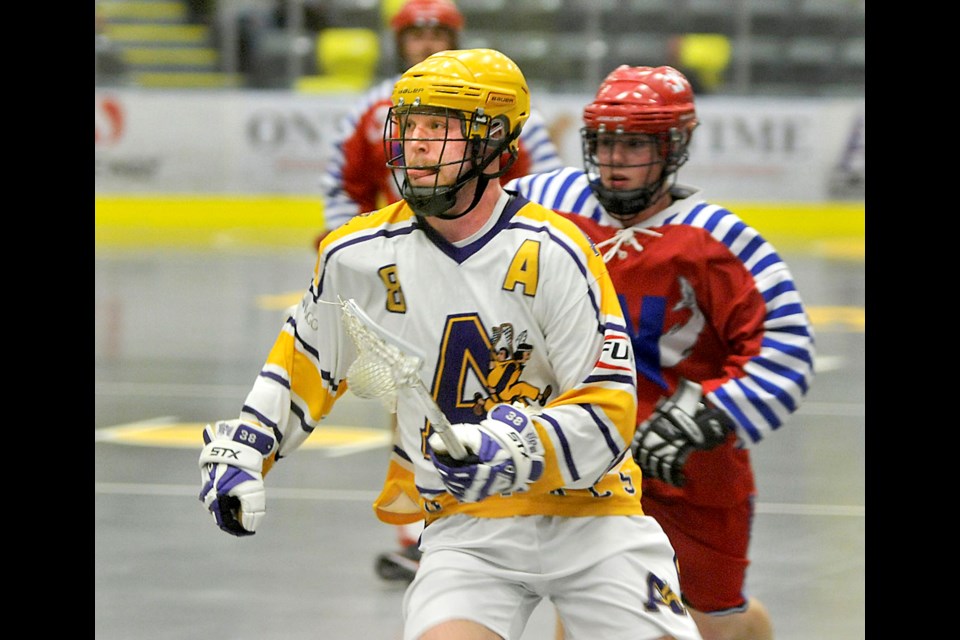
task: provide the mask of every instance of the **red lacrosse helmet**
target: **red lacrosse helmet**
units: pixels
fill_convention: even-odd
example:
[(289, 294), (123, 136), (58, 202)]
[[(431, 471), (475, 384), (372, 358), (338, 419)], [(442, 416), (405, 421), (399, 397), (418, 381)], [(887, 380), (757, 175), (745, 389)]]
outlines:
[(584, 107), (583, 117), (586, 128), (598, 130), (601, 126), (610, 131), (621, 129), (626, 132), (649, 133), (662, 133), (674, 128), (689, 134), (698, 124), (695, 110), (693, 93), (690, 83), (682, 73), (669, 66), (651, 67), (621, 65), (609, 74), (602, 83), (593, 102)]
[[(698, 124), (691, 85), (683, 74), (670, 66), (652, 67), (620, 65), (604, 79), (593, 101), (584, 108), (581, 136), (584, 165), (591, 189), (609, 214), (625, 221), (649, 207), (674, 180), (678, 169), (689, 157), (688, 147), (692, 132)], [(657, 150), (656, 159), (638, 166), (661, 165), (659, 175), (652, 174), (645, 187), (629, 190), (612, 189), (602, 184), (600, 166), (612, 166), (609, 161), (604, 165), (596, 153), (598, 139), (610, 135), (626, 138), (646, 138)]]
[(398, 34), (405, 29), (412, 27), (421, 27), (438, 26), (445, 27), (456, 33), (463, 29), (466, 19), (451, 0), (408, 0), (393, 17), (390, 22), (392, 29)]

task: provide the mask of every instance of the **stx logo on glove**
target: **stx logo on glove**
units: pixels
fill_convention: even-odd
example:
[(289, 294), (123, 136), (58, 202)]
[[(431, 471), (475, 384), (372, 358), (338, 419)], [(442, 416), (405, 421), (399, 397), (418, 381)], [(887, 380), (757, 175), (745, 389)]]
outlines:
[(239, 451), (237, 450), (224, 447), (214, 446), (209, 449), (208, 453), (211, 457), (230, 458), (237, 460), (239, 460)]
[(527, 450), (527, 446), (522, 439), (518, 433), (508, 433), (508, 437), (515, 442), (519, 450), (519, 453), (525, 458), (531, 458)]

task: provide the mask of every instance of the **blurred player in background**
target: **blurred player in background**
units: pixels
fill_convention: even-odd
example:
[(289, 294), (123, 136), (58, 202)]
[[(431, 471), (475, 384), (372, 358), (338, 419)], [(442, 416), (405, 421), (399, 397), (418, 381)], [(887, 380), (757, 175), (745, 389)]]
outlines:
[[(374, 210), (400, 199), (388, 168), (382, 143), (385, 115), (391, 104), (391, 93), (400, 73), (439, 51), (458, 48), (460, 35), (465, 25), (465, 18), (451, 0), (407, 0), (391, 18), (390, 25), (396, 40), (398, 74), (369, 89), (340, 124), (340, 132), (334, 140), (321, 181), (324, 209), (325, 228), (317, 238), (317, 245), (328, 232), (360, 213)], [(520, 137), (520, 154), (502, 178), (501, 182), (530, 173), (560, 168), (563, 164), (541, 116), (533, 111)], [(376, 571), (385, 579), (409, 580), (413, 577), (419, 558), (417, 543), (422, 524), (413, 524), (398, 528), (398, 550), (379, 555), (376, 561)]]
[[(374, 505), (378, 518), (393, 523), (427, 521), (421, 537), (422, 561), (403, 598), (404, 640), (497, 640), (520, 637), (533, 611), (545, 597), (554, 603), (572, 639), (612, 638), (697, 640), (701, 637), (681, 602), (673, 548), (657, 521), (642, 514), (640, 470), (630, 453), (636, 416), (653, 412), (655, 396), (638, 408), (634, 357), (614, 288), (601, 256), (575, 225), (553, 211), (506, 192), (500, 182), (503, 154), (513, 158), (530, 108), (529, 88), (520, 69), (502, 53), (487, 49), (441, 51), (409, 69), (395, 85), (383, 141), (402, 201), (350, 220), (323, 239), (311, 284), (279, 335), (237, 418), (207, 425), (201, 459), (201, 499), (220, 528), (239, 537), (255, 533), (267, 510), (263, 474), (306, 441), (343, 392), (362, 386), (353, 368), (358, 352), (341, 316), (340, 299), (356, 301), (386, 335), (403, 339), (421, 359), (415, 371), (452, 424), (443, 438), (408, 391), (396, 395), (398, 427), (383, 490)], [(507, 332), (524, 346), (521, 380), (536, 400), (495, 403), (483, 416), (475, 413), (473, 398), (488, 391), (488, 365)], [(531, 390), (553, 389), (549, 403)], [(457, 445), (468, 455), (453, 457)]]
[[(367, 91), (340, 123), (338, 133), (333, 142), (321, 180), (325, 227), (318, 238), (317, 243), (330, 230), (339, 226), (359, 213), (373, 210), (400, 199), (388, 171), (381, 141), (385, 114), (390, 105), (390, 95), (400, 73), (438, 51), (457, 48), (466, 19), (451, 0), (407, 0), (391, 18), (390, 26), (396, 38), (397, 75), (387, 79)], [(520, 154), (501, 181), (505, 182), (518, 176), (560, 168), (563, 164), (542, 117), (535, 110), (523, 131), (520, 142)]]
[(799, 406), (814, 378), (814, 333), (787, 265), (763, 237), (730, 211), (704, 200), (698, 188), (677, 184), (677, 170), (686, 162), (692, 133), (698, 122), (692, 89), (686, 78), (672, 67), (633, 67), (622, 65), (608, 75), (583, 113), (582, 145), (585, 170), (569, 168), (514, 180), (505, 187), (557, 211), (563, 211), (588, 234), (602, 253), (619, 295), (635, 349), (641, 407), (651, 400), (650, 391), (665, 398), (651, 418), (640, 414), (633, 455), (643, 470), (643, 511), (659, 520), (678, 553), (683, 597), (706, 640), (772, 639), (772, 624), (763, 603), (747, 595), (745, 582), (756, 487), (748, 448), (780, 427)]

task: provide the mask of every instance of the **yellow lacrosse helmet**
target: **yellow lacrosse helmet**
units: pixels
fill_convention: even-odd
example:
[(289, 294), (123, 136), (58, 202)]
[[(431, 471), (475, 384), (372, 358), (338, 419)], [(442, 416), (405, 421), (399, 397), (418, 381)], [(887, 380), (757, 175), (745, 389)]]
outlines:
[[(395, 84), (391, 107), (386, 119), (383, 139), (387, 165), (403, 198), (418, 215), (452, 219), (465, 215), (476, 206), (489, 181), (504, 175), (519, 155), (519, 135), (530, 113), (530, 95), (526, 81), (518, 66), (504, 54), (492, 49), (471, 49), (439, 51), (407, 70)], [(409, 178), (403, 147), (413, 139), (407, 137), (406, 127), (403, 123), (408, 116), (417, 113), (441, 114), (448, 118), (443, 141), (466, 140), (462, 157), (443, 159), (442, 164), (430, 165), (437, 170), (435, 184), (415, 186)], [(462, 188), (475, 181), (473, 201), (464, 212), (450, 213)], [(440, 184), (440, 166), (459, 164), (457, 176), (453, 184)], [(501, 159), (497, 169), (486, 170), (496, 159)], [(451, 120), (458, 121), (459, 127), (448, 126)]]
[(519, 67), (508, 57), (497, 50), (482, 49), (449, 50), (436, 53), (407, 70), (396, 83), (392, 96), (393, 107), (436, 107), (462, 111), (469, 126), (468, 137), (487, 140), (490, 121), (501, 119), (508, 134), (510, 152), (517, 152), (519, 145), (518, 136), (530, 113), (530, 94), (528, 85)]

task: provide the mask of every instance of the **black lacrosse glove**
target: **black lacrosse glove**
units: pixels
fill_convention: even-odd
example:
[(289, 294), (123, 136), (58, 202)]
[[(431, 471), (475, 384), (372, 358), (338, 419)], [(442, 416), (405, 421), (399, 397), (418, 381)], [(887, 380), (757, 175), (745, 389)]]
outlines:
[(675, 392), (671, 397), (660, 401), (651, 416), (637, 427), (632, 445), (633, 456), (645, 475), (679, 487), (684, 486), (685, 478), (682, 469), (690, 453), (695, 450), (709, 450), (724, 442), (733, 425), (729, 418), (720, 410), (708, 405), (703, 397), (701, 385), (681, 378)]

